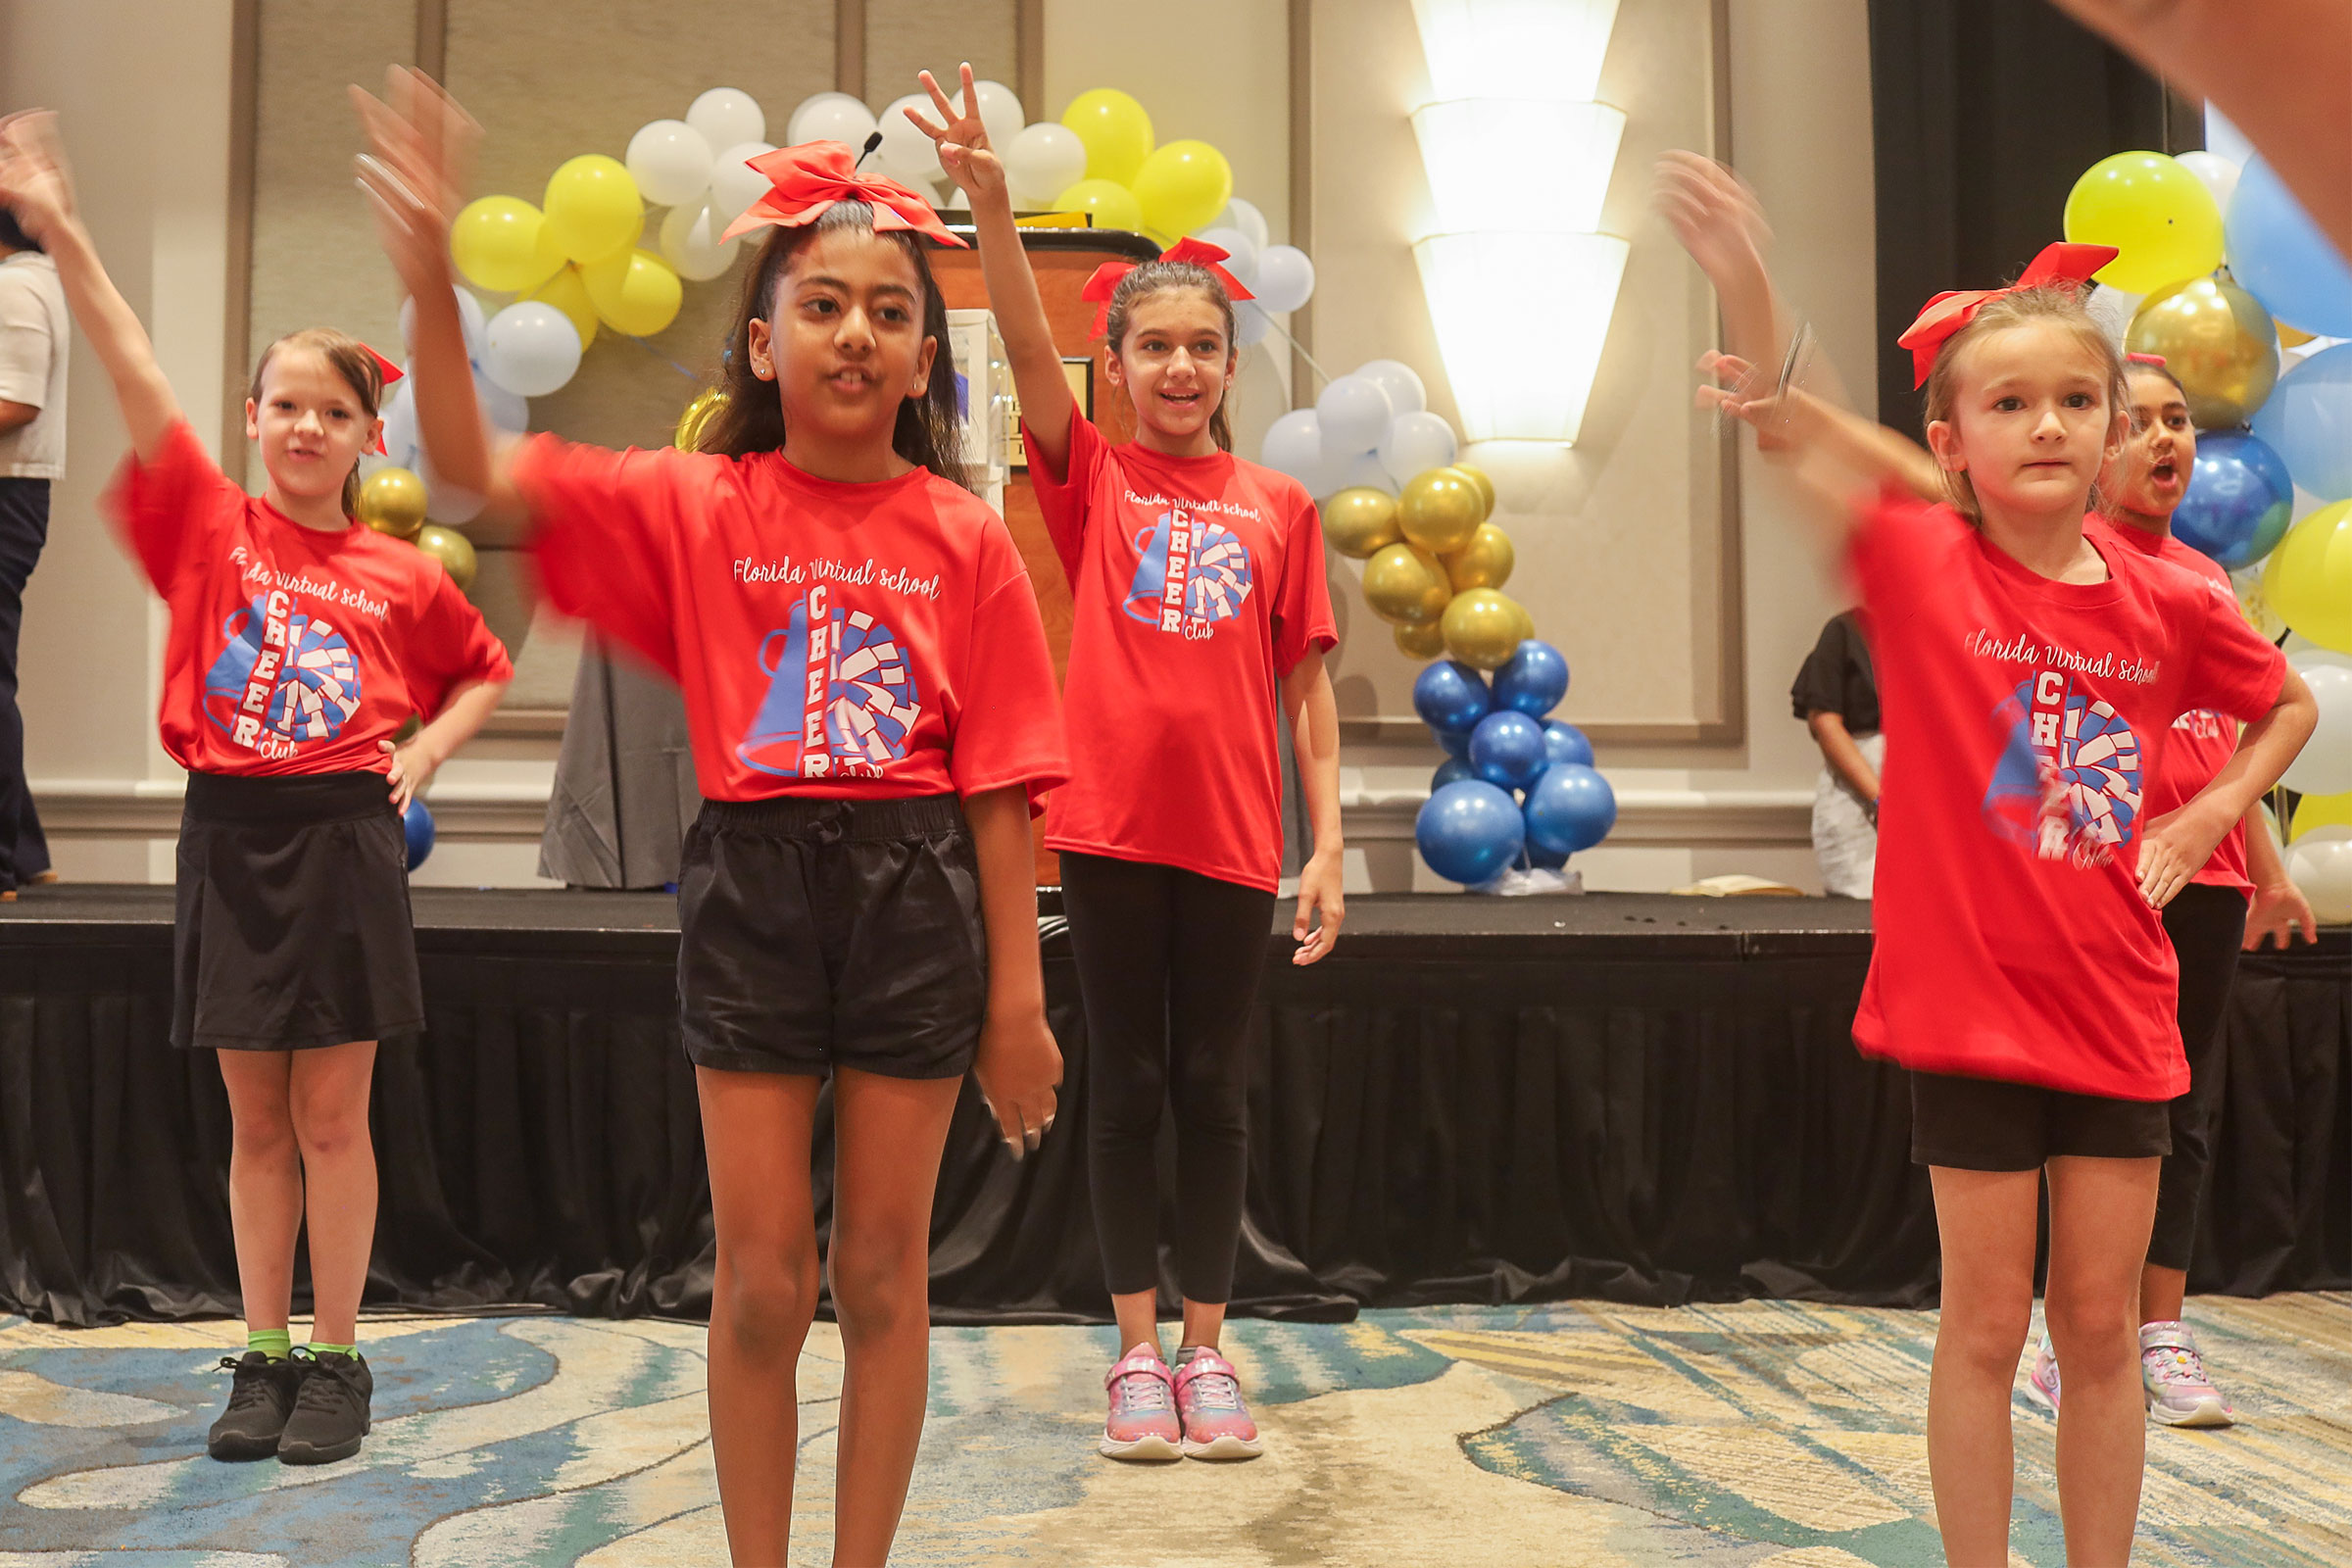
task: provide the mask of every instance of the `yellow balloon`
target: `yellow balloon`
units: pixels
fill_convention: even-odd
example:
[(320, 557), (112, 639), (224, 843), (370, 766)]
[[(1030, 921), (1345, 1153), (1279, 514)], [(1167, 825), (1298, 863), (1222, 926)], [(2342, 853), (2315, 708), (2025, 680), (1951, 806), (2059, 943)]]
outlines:
[(1535, 632), (1532, 614), (1522, 604), (1515, 600), (1507, 600), (1516, 617), (1518, 643), (1533, 639)]
[(1455, 471), (1468, 477), (1480, 492), (1483, 506), (1482, 520), (1492, 517), (1496, 504), (1496, 492), (1493, 480), (1483, 469), (1464, 463), (1457, 462), (1449, 466)]
[(534, 287), (562, 268), (564, 259), (548, 232), (541, 210), (517, 198), (503, 195), (478, 198), (463, 209), (452, 223), (450, 243), (453, 261), (466, 279), (480, 288), (500, 292), (520, 292)]
[(640, 249), (625, 251), (580, 269), (585, 290), (601, 320), (626, 336), (645, 337), (662, 331), (675, 319), (682, 303), (682, 284), (674, 269), (658, 254)]
[(673, 447), (688, 452), (699, 451), (701, 436), (710, 420), (728, 402), (728, 395), (721, 387), (707, 387), (690, 401), (682, 412), (673, 433)]
[(1142, 210), (1132, 191), (1125, 185), (1109, 180), (1089, 177), (1067, 188), (1054, 202), (1054, 212), (1088, 215), (1094, 228), (1139, 230), (1143, 227)]
[(1234, 189), (1230, 164), (1216, 148), (1200, 140), (1178, 140), (1153, 149), (1129, 183), (1141, 209), (1145, 228), (1170, 241), (1211, 223), (1229, 203)]
[(1515, 565), (1515, 551), (1506, 533), (1494, 523), (1481, 522), (1468, 545), (1443, 558), (1454, 592), (1458, 594), (1477, 588), (1499, 589), (1509, 577)]
[(437, 524), (425, 523), (414, 538), (416, 548), (439, 561), (463, 594), (470, 589), (478, 569), (478, 560), (474, 547), (466, 536), (453, 529)]
[(1475, 483), (1456, 469), (1443, 467), (1425, 471), (1407, 482), (1399, 499), (1399, 523), (1405, 540), (1441, 556), (1462, 549), (1470, 543), (1483, 518), (1484, 507)]
[(1366, 562), (1362, 583), (1366, 603), (1377, 614), (1396, 624), (1424, 625), (1437, 621), (1445, 612), (1451, 593), (1442, 564), (1433, 555), (1401, 542), (1384, 547)]
[(1441, 623), (1434, 621), (1418, 625), (1396, 624), (1392, 627), (1395, 642), (1400, 652), (1410, 658), (1423, 661), (1435, 659), (1444, 655), (1446, 647)]
[(1103, 88), (1087, 91), (1072, 100), (1061, 117), (1061, 123), (1077, 135), (1087, 154), (1086, 178), (1130, 184), (1153, 149), (1154, 136), (1150, 118), (1138, 101), (1125, 92)]
[(620, 162), (603, 154), (585, 154), (564, 162), (549, 179), (543, 202), (546, 224), (557, 247), (573, 262), (595, 263), (628, 248), (641, 236), (645, 207), (634, 180)]
[(2352, 653), (2352, 499), (2322, 508), (2292, 525), (2270, 557), (2260, 584), (2270, 607), (2288, 627), (2317, 644), (2336, 651)]
[(2254, 296), (2234, 284), (2208, 275), (2174, 284), (2148, 295), (2133, 316), (2124, 342), (2127, 352), (2162, 356), (2168, 369), (2183, 386), (2193, 423), (2200, 429), (2226, 429), (2242, 423), (2268, 399), (2278, 374), (2279, 355), (2271, 317)]
[(2116, 246), (2119, 256), (2094, 275), (2099, 282), (2132, 293), (2149, 293), (2180, 281), (2211, 272), (2222, 262), (2224, 246), (2223, 217), (2209, 189), (2192, 172), (2173, 158), (2152, 151), (2116, 153), (2094, 165), (2076, 182), (2064, 208), (2063, 230), (2067, 241)]
[(2320, 828), (2331, 826), (2352, 826), (2352, 792), (2325, 796), (2309, 795), (2302, 796), (2294, 809), (2289, 837), (2290, 842)]
[(1340, 554), (1354, 559), (1367, 559), (1400, 539), (1396, 500), (1384, 492), (1370, 487), (1353, 487), (1338, 491), (1322, 503), (1321, 519), (1325, 536)]
[(425, 485), (418, 475), (406, 467), (384, 466), (368, 475), (361, 485), (356, 511), (359, 519), (372, 529), (402, 539), (413, 539), (424, 522), (428, 499)]
[(1525, 612), (1506, 596), (1491, 589), (1476, 589), (1454, 596), (1445, 609), (1442, 624), (1446, 651), (1452, 659), (1482, 669), (1494, 669), (1507, 662), (1524, 637)]
[(579, 268), (567, 263), (551, 278), (529, 293), (528, 298), (551, 305), (560, 311), (571, 321), (579, 335), (584, 350), (593, 343), (599, 324), (599, 318)]
[(2286, 634), (2287, 626), (2271, 607), (2262, 585), (2263, 564), (2257, 564), (2230, 572), (2230, 578), (2241, 613), (2248, 624), (2267, 640), (2276, 642)]

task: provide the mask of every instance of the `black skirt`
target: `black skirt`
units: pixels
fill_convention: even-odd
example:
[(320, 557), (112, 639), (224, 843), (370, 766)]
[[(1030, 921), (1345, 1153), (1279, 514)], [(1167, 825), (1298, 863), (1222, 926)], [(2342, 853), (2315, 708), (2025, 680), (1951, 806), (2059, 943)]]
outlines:
[(405, 834), (383, 774), (355, 772), (282, 778), (190, 774), (177, 852), (172, 1043), (180, 1048), (283, 1051), (373, 1040), (422, 1029), (423, 1011), (409, 902)]

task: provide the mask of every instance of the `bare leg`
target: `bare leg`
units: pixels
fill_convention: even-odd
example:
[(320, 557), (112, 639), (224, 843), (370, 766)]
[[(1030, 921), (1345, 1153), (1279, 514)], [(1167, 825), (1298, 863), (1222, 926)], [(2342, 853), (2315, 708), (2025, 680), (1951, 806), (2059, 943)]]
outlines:
[(941, 1156), (961, 1080), (904, 1080), (845, 1069), (836, 1074), (837, 1181), (829, 1265), (845, 1358), (836, 1492), (835, 1568), (884, 1568), (901, 1515), (924, 1422), (928, 1390), (928, 1262), (931, 1211)]
[(2186, 1271), (2149, 1263), (2142, 1267), (2139, 1288), (2139, 1323), (2180, 1321), (2184, 1311)]
[(288, 1326), (294, 1250), (303, 1216), (303, 1176), (289, 1100), (291, 1053), (218, 1051), (217, 1056), (232, 1112), (229, 1199), (243, 1310), (248, 1330), (283, 1329)]
[[(2014, 1473), (2010, 1406), (2019, 1358), (2031, 1325), (2034, 1266), (2038, 1227), (2039, 1171), (1985, 1172), (1931, 1166), (1941, 1250), (1941, 1312), (1932, 1371), (1928, 1423), (1930, 1465), (1938, 1525), (1950, 1568), (1996, 1568), (2007, 1563)], [(2067, 1364), (2067, 1401), (2074, 1398), (2072, 1364)]]
[(1200, 1346), (1216, 1350), (1228, 1303), (1204, 1303), (1186, 1298), (1183, 1303), (1182, 1344), (1187, 1347)]
[(2154, 1211), (2161, 1160), (2062, 1157), (2049, 1161), (2051, 1231), (2044, 1315), (2065, 1376), (2055, 1453), (2068, 1559), (2075, 1563), (2125, 1564), (2131, 1554), (2143, 1474), (2146, 1421), (2138, 1363), (2137, 1292)]
[(717, 1241), (707, 1374), (714, 1461), (731, 1556), (738, 1568), (767, 1568), (787, 1561), (798, 1443), (797, 1363), (818, 1300), (818, 1265), (808, 1173), (814, 1110), (821, 1080), (809, 1076), (696, 1069)]
[(369, 1041), (290, 1053), (290, 1103), (294, 1133), (301, 1152), (307, 1199), (308, 1233), (315, 1300), (311, 1338), (316, 1344), (356, 1344), (356, 1316), (366, 1281), (377, 1211), (377, 1177), (368, 1124), (368, 1103), (376, 1043)]
[(1140, 1344), (1148, 1344), (1165, 1359), (1159, 1342), (1155, 1290), (1129, 1294), (1116, 1294), (1111, 1297), (1119, 1335), (1119, 1349), (1122, 1354)]

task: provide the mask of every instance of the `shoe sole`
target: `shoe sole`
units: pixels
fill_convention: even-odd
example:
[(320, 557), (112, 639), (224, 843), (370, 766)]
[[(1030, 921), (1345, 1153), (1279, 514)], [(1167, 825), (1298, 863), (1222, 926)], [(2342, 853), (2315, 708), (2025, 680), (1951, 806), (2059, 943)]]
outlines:
[(2188, 1411), (2175, 1412), (2160, 1404), (2150, 1403), (2150, 1413), (2154, 1420), (2169, 1427), (2199, 1429), (2225, 1428), (2234, 1424), (2232, 1413), (2217, 1399), (2201, 1399)]
[(1104, 1437), (1099, 1442), (1099, 1451), (1106, 1457), (1127, 1462), (1159, 1462), (1180, 1460), (1185, 1453), (1175, 1443), (1157, 1434), (1123, 1443)]
[(2058, 1411), (2058, 1400), (2049, 1395), (2042, 1386), (2029, 1378), (2026, 1388), (2027, 1396), (2032, 1403), (2054, 1414)]
[(363, 1444), (364, 1436), (323, 1447), (307, 1446), (292, 1447), (281, 1446), (274, 1451), (281, 1464), (304, 1465), (332, 1463), (356, 1455)]
[(1185, 1457), (1214, 1462), (1244, 1460), (1260, 1456), (1264, 1448), (1260, 1440), (1247, 1440), (1226, 1434), (1202, 1445), (1187, 1438), (1184, 1446)]
[(227, 1462), (246, 1462), (275, 1457), (278, 1452), (278, 1439), (273, 1436), (266, 1439), (238, 1437), (208, 1438), (208, 1453), (213, 1459)]

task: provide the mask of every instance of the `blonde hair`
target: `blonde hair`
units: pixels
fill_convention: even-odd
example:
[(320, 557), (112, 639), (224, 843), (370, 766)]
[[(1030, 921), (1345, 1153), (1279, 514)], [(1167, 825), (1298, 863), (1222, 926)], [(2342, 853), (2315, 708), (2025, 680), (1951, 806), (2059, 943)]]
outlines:
[[(377, 416), (383, 390), (382, 369), (373, 352), (360, 340), (332, 328), (305, 328), (283, 335), (267, 347), (256, 363), (247, 397), (257, 405), (261, 402), (267, 368), (279, 350), (290, 347), (306, 348), (318, 353), (352, 389), (367, 418)], [(342, 508), (346, 515), (355, 515), (362, 482), (356, 460), (343, 484)]]
[[(2079, 288), (2069, 283), (2050, 283), (2010, 290), (1984, 302), (1967, 323), (1942, 343), (1926, 384), (1923, 428), (1950, 420), (1958, 397), (1959, 364), (1965, 347), (2001, 330), (2047, 321), (2056, 323), (2074, 337), (2100, 367), (2111, 422), (2129, 404), (2125, 360), (2119, 348), (2086, 310)], [(1982, 523), (1982, 510), (1966, 470), (1940, 469), (1952, 506), (1974, 523)], [(2107, 514), (2110, 503), (2094, 479), (2089, 498), (2090, 509)]]

